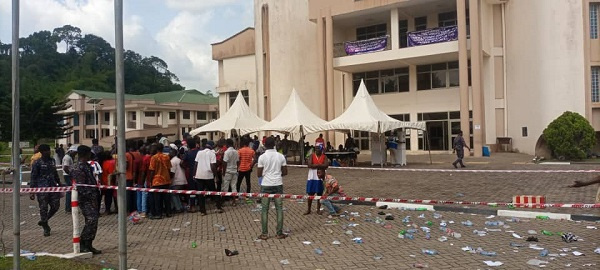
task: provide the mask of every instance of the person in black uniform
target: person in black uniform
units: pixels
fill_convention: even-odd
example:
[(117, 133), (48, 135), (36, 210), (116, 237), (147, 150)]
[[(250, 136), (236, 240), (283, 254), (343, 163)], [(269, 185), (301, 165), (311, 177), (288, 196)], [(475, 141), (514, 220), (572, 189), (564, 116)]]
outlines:
[[(32, 166), (30, 188), (58, 187), (60, 183), (60, 179), (56, 167), (55, 160), (51, 157), (50, 148), (48, 144), (43, 144), (38, 147), (38, 150), (41, 154), (41, 158), (35, 161)], [(37, 195), (40, 211), (40, 220), (37, 224), (43, 228), (44, 231), (43, 236), (50, 236), (51, 229), (48, 224), (49, 219), (60, 209), (60, 193), (38, 193)], [(30, 199), (35, 200), (35, 195), (31, 194)]]
[[(99, 190), (95, 187), (78, 186), (77, 188), (79, 196), (79, 207), (85, 219), (85, 225), (81, 233), (80, 250), (82, 252), (91, 252), (94, 254), (101, 254), (101, 251), (94, 248), (92, 244), (95, 238), (97, 232), (99, 213), (99, 203), (98, 199), (100, 195)], [(71, 169), (71, 180), (77, 184), (98, 185), (93, 174), (92, 168), (88, 163), (91, 157), (91, 148), (82, 144), (77, 149), (79, 160)]]

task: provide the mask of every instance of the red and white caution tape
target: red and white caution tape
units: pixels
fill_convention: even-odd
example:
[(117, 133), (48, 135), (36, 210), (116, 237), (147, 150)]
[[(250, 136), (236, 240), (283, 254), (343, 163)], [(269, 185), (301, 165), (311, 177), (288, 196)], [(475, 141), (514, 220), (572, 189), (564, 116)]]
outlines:
[[(192, 195), (222, 196), (227, 197), (237, 197), (239, 196), (251, 198), (273, 198), (296, 199), (325, 199), (339, 201), (379, 202), (409, 203), (439, 205), (478, 205), (494, 207), (503, 206), (535, 207), (558, 208), (600, 208), (600, 204), (568, 203), (539, 203), (485, 202), (456, 201), (436, 200), (399, 199), (385, 198), (353, 197), (327, 196), (318, 196), (283, 194), (249, 193), (227, 192), (207, 191), (185, 190), (156, 189), (150, 188), (127, 187), (126, 189), (131, 191), (154, 192), (177, 194)], [(22, 188), (20, 192), (27, 193), (64, 192), (72, 190), (72, 187), (54, 187), (52, 188)], [(79, 186), (96, 187), (102, 189), (111, 189), (118, 190), (117, 186), (76, 185)], [(5, 189), (0, 189), (0, 193), (13, 193), (10, 187)]]
[[(361, 170), (374, 171), (378, 171), (419, 172), (447, 172), (454, 173), (452, 172), (461, 173), (600, 173), (600, 170), (493, 170), (483, 170), (461, 169), (436, 169), (402, 168), (381, 168), (371, 167), (373, 168), (365, 167), (335, 167), (331, 166), (327, 169)], [(288, 167), (303, 168), (307, 168), (307, 165), (287, 165)]]

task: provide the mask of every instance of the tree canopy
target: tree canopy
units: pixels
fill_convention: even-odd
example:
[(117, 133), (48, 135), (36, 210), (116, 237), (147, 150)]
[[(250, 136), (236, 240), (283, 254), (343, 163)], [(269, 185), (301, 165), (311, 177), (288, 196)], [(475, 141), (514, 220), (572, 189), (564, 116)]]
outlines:
[[(65, 96), (73, 89), (94, 91), (115, 92), (115, 50), (104, 38), (91, 34), (83, 34), (77, 26), (66, 25), (50, 31), (45, 30), (34, 33), (19, 40), (21, 111), (21, 140), (35, 140), (42, 138), (59, 138), (67, 128), (59, 122), (70, 115), (56, 115), (58, 111), (65, 109)], [(125, 68), (125, 93), (130, 94), (146, 94), (181, 90), (185, 89), (178, 82), (178, 77), (168, 69), (168, 63), (156, 56), (146, 57), (127, 49), (124, 56)], [(0, 43), (0, 115), (11, 115), (11, 44)], [(0, 141), (11, 140), (11, 119), (7, 117), (0, 117)]]

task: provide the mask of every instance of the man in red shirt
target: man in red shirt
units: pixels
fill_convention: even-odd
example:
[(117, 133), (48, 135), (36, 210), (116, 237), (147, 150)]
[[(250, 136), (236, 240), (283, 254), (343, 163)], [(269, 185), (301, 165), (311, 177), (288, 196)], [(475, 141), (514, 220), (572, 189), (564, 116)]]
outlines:
[[(137, 166), (138, 164), (133, 153), (137, 150), (135, 148), (132, 143), (128, 148), (128, 152), (126, 154), (126, 185), (128, 187), (133, 187), (137, 178), (137, 173), (138, 169)], [(128, 214), (136, 210), (136, 191), (126, 191), (127, 208)]]
[(315, 146), (316, 148), (321, 147), (323, 149), (325, 146), (325, 142), (323, 136), (323, 134), (319, 134), (319, 136), (315, 141)]
[(251, 175), (252, 169), (255, 163), (254, 157), (256, 152), (248, 146), (252, 140), (243, 138), (241, 144), (242, 148), (238, 150), (239, 160), (238, 177), (236, 187), (237, 192), (242, 192), (240, 190), (243, 178), (247, 179), (246, 180), (246, 188), (245, 192), (250, 194), (251, 190)]
[[(149, 172), (152, 183), (152, 188), (159, 189), (169, 189), (172, 182), (171, 164), (169, 156), (157, 150), (165, 147), (161, 144), (154, 144), (150, 146), (152, 156), (150, 160)], [(172, 217), (171, 210), (171, 195), (166, 193), (153, 192), (153, 198), (154, 208), (150, 219), (163, 219), (163, 209), (167, 217)]]

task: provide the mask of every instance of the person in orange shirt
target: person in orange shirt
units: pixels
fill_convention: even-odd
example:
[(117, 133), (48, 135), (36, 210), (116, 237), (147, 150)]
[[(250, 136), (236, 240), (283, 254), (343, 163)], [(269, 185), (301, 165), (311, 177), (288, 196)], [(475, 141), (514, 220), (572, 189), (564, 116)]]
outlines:
[(239, 160), (238, 177), (236, 185), (236, 191), (241, 192), (240, 190), (243, 178), (247, 179), (246, 180), (246, 188), (245, 193), (251, 193), (251, 177), (252, 169), (255, 163), (254, 156), (255, 156), (255, 152), (252, 148), (248, 147), (251, 142), (250, 138), (242, 138), (242, 148), (238, 150)]
[[(150, 146), (150, 152), (152, 156), (150, 160), (149, 170), (150, 178), (152, 182), (152, 188), (159, 189), (169, 189), (171, 183), (172, 173), (170, 172), (171, 164), (169, 156), (157, 150), (165, 147), (160, 144), (154, 144)], [(170, 194), (155, 192), (151, 195), (153, 196), (154, 208), (149, 219), (163, 219), (163, 209), (167, 217), (172, 217), (171, 210)]]
[[(101, 175), (101, 185), (114, 185), (115, 181), (114, 182), (116, 167), (116, 162), (113, 158), (109, 151), (105, 151), (98, 154), (98, 161), (101, 165), (103, 173)], [(112, 214), (117, 213), (117, 202), (115, 194), (115, 190), (109, 189), (101, 189), (101, 197), (104, 197), (105, 210), (104, 214)], [(114, 200), (115, 209), (114, 211), (110, 211), (113, 202)]]

